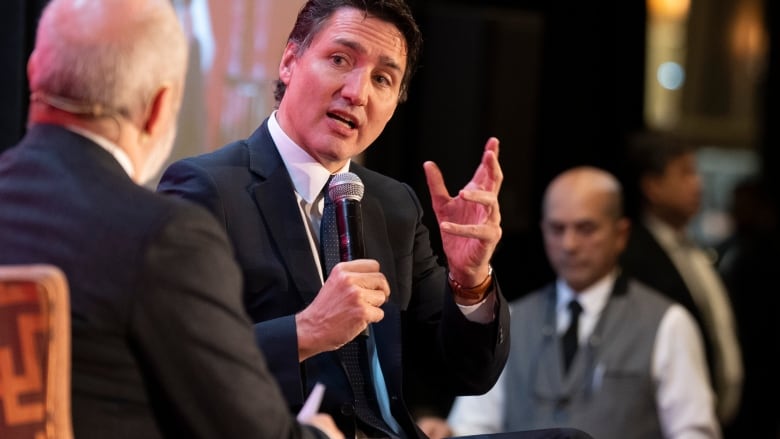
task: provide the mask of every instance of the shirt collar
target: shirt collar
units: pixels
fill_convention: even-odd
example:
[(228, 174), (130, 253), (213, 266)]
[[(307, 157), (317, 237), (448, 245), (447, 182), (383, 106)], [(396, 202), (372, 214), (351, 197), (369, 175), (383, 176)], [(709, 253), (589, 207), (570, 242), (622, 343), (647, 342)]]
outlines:
[(588, 288), (576, 293), (569, 287), (563, 279), (559, 278), (556, 282), (557, 300), (556, 311), (558, 312), (567, 309), (568, 305), (571, 300), (576, 298), (582, 307), (584, 312), (588, 314), (593, 315), (600, 313), (606, 304), (610, 294), (613, 288), (618, 275), (617, 269), (610, 272)]
[(127, 153), (117, 145), (106, 138), (95, 133), (73, 125), (67, 125), (67, 129), (92, 141), (108, 152), (113, 156), (123, 169), (131, 178), (134, 174), (134, 167)]
[[(312, 204), (324, 187), (331, 173), (291, 139), (283, 130), (279, 124), (274, 111), (269, 118), (268, 125), (270, 134), (289, 173), (296, 191), (307, 203)], [(337, 173), (347, 172), (349, 168), (349, 161)]]

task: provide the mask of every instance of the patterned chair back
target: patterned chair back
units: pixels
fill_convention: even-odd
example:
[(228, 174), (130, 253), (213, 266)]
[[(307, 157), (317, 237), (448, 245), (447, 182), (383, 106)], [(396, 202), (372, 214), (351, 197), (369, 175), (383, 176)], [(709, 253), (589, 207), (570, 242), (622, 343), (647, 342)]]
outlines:
[(73, 439), (70, 404), (70, 319), (69, 292), (65, 276), (62, 271), (52, 265), (30, 265), (0, 266), (0, 439)]

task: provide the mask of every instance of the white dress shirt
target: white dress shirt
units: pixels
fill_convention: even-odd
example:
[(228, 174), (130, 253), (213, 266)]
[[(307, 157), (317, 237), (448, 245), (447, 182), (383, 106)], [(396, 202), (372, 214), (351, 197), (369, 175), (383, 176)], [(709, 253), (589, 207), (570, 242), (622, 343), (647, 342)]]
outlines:
[(702, 317), (714, 344), (715, 364), (714, 377), (718, 415), (722, 422), (727, 422), (734, 418), (740, 405), (744, 372), (740, 347), (737, 337), (734, 317), (727, 291), (720, 277), (704, 251), (695, 245), (680, 232), (676, 231), (663, 221), (648, 215), (643, 220), (648, 229), (671, 259), (689, 290), (697, 306), (701, 311)]

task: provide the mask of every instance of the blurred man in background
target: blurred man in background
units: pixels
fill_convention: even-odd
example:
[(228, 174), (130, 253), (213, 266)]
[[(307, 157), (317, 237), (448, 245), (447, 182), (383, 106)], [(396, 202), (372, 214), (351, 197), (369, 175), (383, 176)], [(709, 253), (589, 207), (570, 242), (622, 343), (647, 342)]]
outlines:
[(622, 257), (621, 264), (627, 273), (684, 306), (695, 318), (703, 335), (710, 373), (717, 399), (717, 415), (723, 427), (728, 426), (740, 410), (743, 380), (743, 359), (737, 335), (737, 328), (729, 294), (716, 270), (713, 257), (689, 238), (688, 227), (700, 208), (702, 193), (702, 181), (697, 169), (695, 146), (679, 138), (662, 133), (648, 132), (636, 135), (629, 146), (629, 162), (640, 210), (626, 250)]

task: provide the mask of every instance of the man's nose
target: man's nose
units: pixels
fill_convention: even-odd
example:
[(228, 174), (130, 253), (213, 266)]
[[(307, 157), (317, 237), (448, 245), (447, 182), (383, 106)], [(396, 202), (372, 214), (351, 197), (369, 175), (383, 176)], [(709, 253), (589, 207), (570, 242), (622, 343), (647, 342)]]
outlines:
[(571, 228), (567, 228), (562, 232), (561, 239), (561, 245), (565, 250), (570, 250), (576, 247), (578, 242), (579, 237), (578, 236), (577, 231)]
[(355, 69), (347, 75), (341, 94), (345, 98), (353, 105), (362, 106), (366, 104), (370, 90), (370, 74), (367, 70), (361, 69)]

